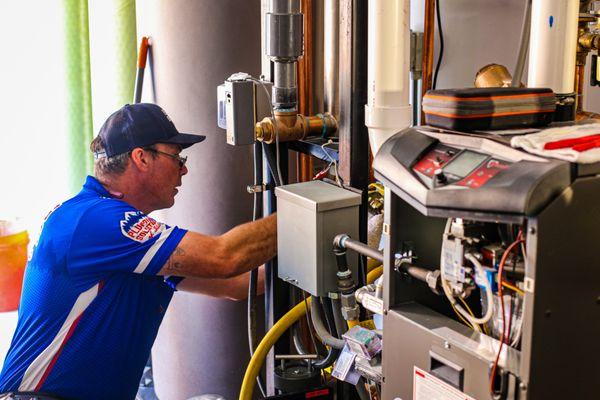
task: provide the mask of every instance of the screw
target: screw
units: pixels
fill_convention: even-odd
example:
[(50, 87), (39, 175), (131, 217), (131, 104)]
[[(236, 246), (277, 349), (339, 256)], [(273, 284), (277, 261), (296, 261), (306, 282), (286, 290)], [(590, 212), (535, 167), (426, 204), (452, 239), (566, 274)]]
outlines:
[(529, 233), (531, 234), (535, 234), (536, 233), (536, 229), (534, 227), (530, 227), (529, 229)]
[(550, 309), (549, 309), (545, 311), (545, 316), (549, 318), (549, 316), (550, 318), (552, 313), (551, 311)]
[(527, 385), (523, 382), (521, 382), (519, 386), (521, 390), (527, 390)]
[(598, 296), (596, 300), (596, 304), (600, 305), (600, 296)]
[(451, 349), (451, 346), (449, 342), (447, 341), (445, 341), (444, 344), (444, 348), (448, 350)]

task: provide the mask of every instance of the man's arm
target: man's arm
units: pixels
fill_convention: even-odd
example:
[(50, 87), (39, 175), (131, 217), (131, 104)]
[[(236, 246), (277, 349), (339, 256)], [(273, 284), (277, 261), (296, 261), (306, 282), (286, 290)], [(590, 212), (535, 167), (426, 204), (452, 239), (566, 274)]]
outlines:
[(277, 248), (276, 219), (276, 213), (260, 220), (240, 225), (220, 236), (209, 236), (189, 231), (185, 235), (179, 244), (158, 274), (163, 275), (217, 279), (231, 278), (251, 270), (263, 264), (275, 256)]
[[(177, 285), (177, 290), (191, 293), (202, 294), (214, 297), (223, 298), (237, 301), (246, 299), (248, 296), (248, 291), (250, 271), (232, 278), (224, 279), (186, 278)], [(260, 267), (258, 271), (257, 290), (257, 294), (260, 295), (264, 293), (264, 268)]]

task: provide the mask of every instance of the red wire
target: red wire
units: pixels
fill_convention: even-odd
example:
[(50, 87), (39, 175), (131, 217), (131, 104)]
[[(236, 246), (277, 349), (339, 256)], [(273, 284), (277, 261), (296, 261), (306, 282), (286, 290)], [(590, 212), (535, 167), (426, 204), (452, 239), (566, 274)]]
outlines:
[(501, 333), (500, 344), (491, 373), (490, 380), (490, 393), (494, 395), (494, 385), (499, 359), (506, 336), (505, 334), (506, 326), (505, 308), (503, 298), (503, 291), (502, 287), (504, 266), (508, 257), (515, 247), (525, 241), (522, 239), (522, 231), (520, 231), (517, 237), (517, 240), (508, 246), (507, 250), (503, 254), (499, 264), (498, 275), (498, 295), (500, 299), (502, 320), (502, 329)]

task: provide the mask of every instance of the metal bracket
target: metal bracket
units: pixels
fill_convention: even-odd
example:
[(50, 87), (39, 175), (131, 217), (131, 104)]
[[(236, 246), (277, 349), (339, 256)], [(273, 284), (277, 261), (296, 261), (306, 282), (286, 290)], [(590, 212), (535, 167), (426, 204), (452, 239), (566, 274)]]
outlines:
[(410, 36), (410, 71), (412, 75), (412, 79), (415, 80), (421, 79), (422, 75), (423, 47), (424, 42), (423, 37), (424, 37), (422, 32), (417, 32), (411, 31)]

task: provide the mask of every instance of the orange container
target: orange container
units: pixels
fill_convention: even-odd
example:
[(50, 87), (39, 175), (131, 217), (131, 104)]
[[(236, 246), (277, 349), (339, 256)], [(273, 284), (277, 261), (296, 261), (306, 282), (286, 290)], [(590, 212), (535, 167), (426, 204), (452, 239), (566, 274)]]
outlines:
[(5, 221), (0, 221), (0, 312), (11, 311), (18, 309), (21, 292), (24, 272), (27, 261), (27, 246), (29, 242), (28, 232), (15, 230), (11, 224)]

